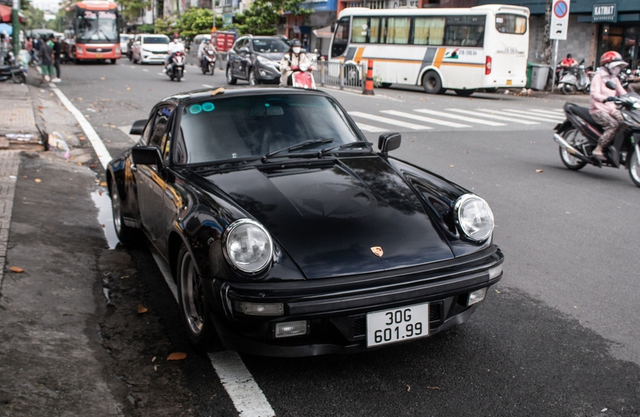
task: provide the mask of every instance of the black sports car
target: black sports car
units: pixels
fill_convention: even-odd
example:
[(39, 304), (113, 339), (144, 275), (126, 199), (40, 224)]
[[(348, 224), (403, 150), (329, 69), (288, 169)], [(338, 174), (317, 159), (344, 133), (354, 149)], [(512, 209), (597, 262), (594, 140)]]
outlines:
[(286, 88), (257, 88), (227, 91), (221, 89), (200, 90), (168, 97), (154, 107), (148, 120), (135, 121), (130, 133), (142, 135), (137, 145), (109, 164), (107, 173), (117, 234), (123, 244), (136, 244), (140, 229), (168, 262), (177, 284), (180, 310), (188, 336), (194, 344), (204, 343), (216, 335), (229, 349), (271, 356), (302, 356), (368, 349), (427, 336), (466, 321), (486, 294), (487, 288), (502, 279), (503, 254), (492, 242), (493, 215), (485, 200), (437, 175), (387, 155), (401, 145), (399, 133), (380, 135), (377, 153), (339, 103), (327, 93)]

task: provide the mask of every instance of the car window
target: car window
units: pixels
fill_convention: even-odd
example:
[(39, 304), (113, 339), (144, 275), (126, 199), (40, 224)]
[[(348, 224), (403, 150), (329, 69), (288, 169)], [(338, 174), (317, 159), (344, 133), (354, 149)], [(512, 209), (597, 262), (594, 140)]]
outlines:
[(142, 43), (147, 44), (169, 44), (169, 40), (168, 38), (160, 37), (144, 37)]
[(143, 132), (141, 139), (142, 144), (150, 146), (156, 146), (161, 150), (162, 154), (166, 156), (168, 149), (169, 126), (169, 122), (171, 115), (173, 112), (173, 106), (169, 106), (165, 105), (156, 109), (153, 113)]
[(236, 43), (233, 49), (237, 52), (239, 52), (242, 47), (246, 44), (247, 40), (247, 38), (240, 38)]
[(180, 139), (176, 147), (175, 161), (182, 164), (203, 163), (239, 158), (256, 157), (312, 139), (332, 139), (331, 143), (318, 144), (316, 149), (362, 140), (348, 122), (346, 116), (333, 100), (323, 96), (307, 95), (270, 94), (227, 98), (200, 101), (186, 105), (181, 111), (180, 124)]
[(276, 53), (280, 52), (285, 53), (290, 49), (289, 45), (283, 40), (279, 38), (274, 38), (272, 39), (253, 39), (252, 44), (253, 50), (257, 52), (270, 53)]

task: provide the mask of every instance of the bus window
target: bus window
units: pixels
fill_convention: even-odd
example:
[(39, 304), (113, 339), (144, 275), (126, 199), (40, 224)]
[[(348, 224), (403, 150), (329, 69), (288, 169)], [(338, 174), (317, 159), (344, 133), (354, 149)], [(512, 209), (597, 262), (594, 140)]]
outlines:
[(372, 17), (371, 19), (370, 17), (370, 23), (369, 38), (368, 42), (371, 43), (379, 43), (380, 29), (380, 19), (376, 17)]
[(454, 17), (447, 17), (447, 25), (445, 33), (445, 45), (450, 46), (468, 46), (483, 47), (485, 18), (484, 16), (456, 16)]
[(369, 27), (368, 26), (368, 18), (364, 17), (354, 17), (353, 20), (351, 34), (351, 43), (367, 43), (367, 35)]
[(409, 38), (409, 34), (411, 19), (408, 17), (388, 17), (387, 20), (387, 30), (385, 39), (383, 43), (392, 44), (408, 44)]
[(334, 57), (340, 56), (344, 54), (348, 45), (349, 39), (349, 29), (350, 17), (342, 17), (338, 22), (334, 34), (331, 51), (331, 56)]
[(414, 23), (413, 44), (418, 45), (443, 45), (444, 36), (445, 18), (441, 17), (416, 17)]
[(527, 21), (526, 17), (517, 15), (507, 14), (497, 14), (495, 22), (496, 28), (500, 33), (517, 34), (521, 35), (526, 33), (527, 27)]

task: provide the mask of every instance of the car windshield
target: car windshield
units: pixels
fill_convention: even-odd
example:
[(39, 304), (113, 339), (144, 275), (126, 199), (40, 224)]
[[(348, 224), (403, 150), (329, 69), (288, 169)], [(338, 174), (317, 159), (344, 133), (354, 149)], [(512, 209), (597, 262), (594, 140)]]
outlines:
[[(200, 101), (186, 105), (183, 109), (180, 121), (180, 134), (173, 146), (175, 162), (179, 164), (199, 164), (239, 158), (260, 158), (278, 150), (277, 157), (312, 152), (319, 154), (322, 149), (359, 141), (363, 141), (347, 122), (346, 116), (333, 100), (323, 96), (295, 94), (265, 94)], [(305, 142), (305, 146), (293, 146)], [(368, 152), (368, 147), (362, 147)]]
[(282, 39), (276, 38), (272, 39), (253, 39), (252, 42), (254, 51), (264, 53), (283, 53), (287, 52), (290, 48), (288, 44)]
[(169, 44), (169, 39), (164, 37), (144, 37), (142, 41), (143, 44)]

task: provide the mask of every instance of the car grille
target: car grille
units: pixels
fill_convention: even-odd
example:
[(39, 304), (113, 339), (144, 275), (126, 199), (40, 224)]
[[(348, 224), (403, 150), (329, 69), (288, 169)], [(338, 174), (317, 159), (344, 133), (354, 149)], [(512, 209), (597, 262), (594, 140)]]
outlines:
[(90, 53), (98, 53), (111, 52), (111, 48), (86, 48), (86, 51)]

